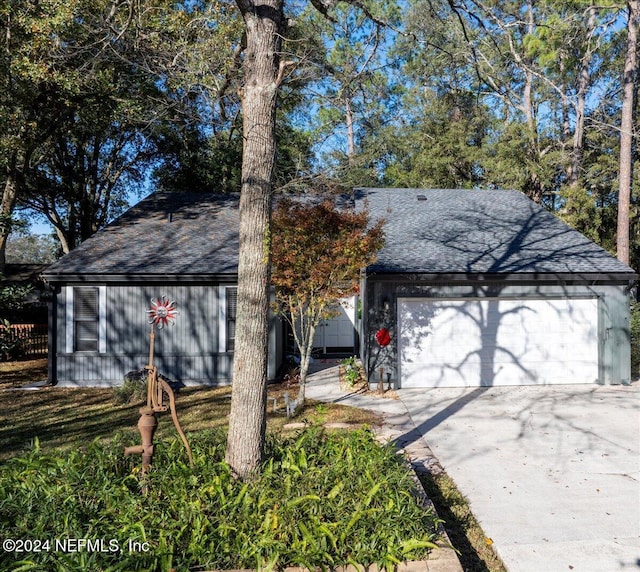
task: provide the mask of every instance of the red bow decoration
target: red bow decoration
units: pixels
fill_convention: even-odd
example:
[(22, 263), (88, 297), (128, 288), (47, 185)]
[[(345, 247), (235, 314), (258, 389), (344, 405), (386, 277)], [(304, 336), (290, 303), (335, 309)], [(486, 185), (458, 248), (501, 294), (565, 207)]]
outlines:
[(389, 332), (386, 328), (382, 328), (376, 332), (375, 337), (378, 343), (381, 347), (385, 347), (391, 343), (391, 337)]

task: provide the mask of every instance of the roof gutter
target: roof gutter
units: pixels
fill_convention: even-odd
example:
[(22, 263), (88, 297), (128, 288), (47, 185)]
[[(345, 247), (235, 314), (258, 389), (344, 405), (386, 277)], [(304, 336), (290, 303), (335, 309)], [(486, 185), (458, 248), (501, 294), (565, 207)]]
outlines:
[(233, 283), (237, 282), (237, 272), (229, 273), (207, 274), (184, 274), (154, 273), (132, 274), (85, 274), (71, 273), (67, 274), (47, 273), (42, 273), (42, 278), (50, 284), (83, 283), (117, 283), (121, 284), (144, 283), (200, 284), (205, 283)]
[(590, 285), (605, 284), (617, 284), (626, 285), (637, 280), (639, 275), (634, 272), (617, 272), (607, 273), (603, 272), (573, 273), (568, 272), (556, 273), (544, 273), (540, 272), (520, 273), (439, 273), (413, 272), (383, 272), (367, 269), (365, 273), (367, 277), (373, 277), (380, 281), (415, 281), (445, 283), (495, 282), (516, 282), (521, 283), (528, 282), (556, 284), (560, 282), (564, 284), (586, 284)]

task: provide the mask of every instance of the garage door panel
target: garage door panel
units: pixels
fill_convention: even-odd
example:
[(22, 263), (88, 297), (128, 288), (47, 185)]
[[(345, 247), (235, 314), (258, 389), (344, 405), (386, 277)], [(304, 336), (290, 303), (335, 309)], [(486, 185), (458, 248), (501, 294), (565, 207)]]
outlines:
[(596, 381), (598, 374), (597, 299), (514, 300), (485, 299), (461, 300), (400, 299), (398, 303), (400, 376), (402, 387), (439, 387), (571, 383), (583, 383)]
[(343, 348), (352, 351), (354, 346), (355, 334), (355, 297), (341, 299), (332, 309), (335, 315), (321, 322), (316, 329), (313, 342), (313, 348)]
[[(453, 387), (463, 385), (469, 385), (468, 381), (475, 378), (482, 364), (477, 354), (470, 354), (464, 360), (451, 363), (443, 362), (423, 362), (417, 361), (406, 365), (403, 369), (403, 382), (406, 374), (406, 379), (410, 381), (412, 387), (420, 387), (424, 384), (424, 379), (428, 379), (432, 382), (434, 386), (443, 387)], [(408, 387), (406, 384), (402, 386)]]

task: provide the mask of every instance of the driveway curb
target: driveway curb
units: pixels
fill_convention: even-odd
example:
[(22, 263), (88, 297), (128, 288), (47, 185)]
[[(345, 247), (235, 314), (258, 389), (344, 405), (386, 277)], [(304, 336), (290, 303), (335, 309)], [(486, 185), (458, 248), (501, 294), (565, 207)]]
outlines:
[[(373, 391), (363, 393), (356, 391), (350, 393), (348, 388), (342, 387), (339, 380), (339, 366), (326, 364), (317, 369), (308, 379), (306, 390), (307, 397), (321, 401), (329, 401), (376, 411), (383, 414), (383, 422), (381, 426), (371, 428), (377, 439), (383, 444), (392, 443), (397, 450), (411, 467), (417, 493), (426, 509), (430, 508), (437, 513), (433, 504), (426, 494), (417, 474), (427, 473), (437, 475), (443, 472), (443, 468), (416, 427), (405, 406), (399, 399), (381, 395)], [(396, 570), (403, 572), (464, 572), (459, 560), (451, 544), (443, 526), (439, 530), (443, 540), (437, 543), (440, 547), (431, 552), (428, 560), (401, 563)], [(356, 568), (336, 568), (335, 572), (356, 572)], [(369, 567), (359, 569), (365, 572), (377, 572), (378, 568)], [(302, 572), (303, 569), (288, 569), (284, 572)]]
[(579, 570), (583, 572), (638, 571), (640, 564), (640, 500), (637, 492), (640, 478), (640, 384), (599, 386), (595, 384), (416, 389), (397, 390), (398, 401), (345, 390), (338, 385), (336, 368), (327, 363), (324, 370), (314, 373), (307, 387), (308, 398), (372, 410), (385, 416), (380, 432), (405, 450), (415, 469), (437, 473), (441, 464), (467, 502), (485, 534), (493, 540), (492, 548), (506, 568), (514, 572), (527, 572)]
[[(462, 572), (459, 562), (453, 551), (449, 549), (452, 554), (447, 554), (447, 549), (433, 551), (434, 557), (427, 560), (402, 562), (396, 567), (396, 572)], [(343, 568), (342, 566), (331, 569), (330, 572), (383, 572), (385, 568), (380, 568), (376, 563), (368, 566), (357, 566), (349, 565)], [(286, 567), (283, 572), (320, 572), (320, 568), (309, 570), (311, 569), (300, 567)], [(214, 570), (208, 572), (255, 572), (255, 569), (235, 569), (233, 570)]]

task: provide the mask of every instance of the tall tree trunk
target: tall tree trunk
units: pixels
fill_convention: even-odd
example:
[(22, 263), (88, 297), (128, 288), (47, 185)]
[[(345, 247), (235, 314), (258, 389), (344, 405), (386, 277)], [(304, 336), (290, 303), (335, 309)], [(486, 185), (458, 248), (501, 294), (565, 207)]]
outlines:
[(243, 131), (242, 187), (240, 205), (240, 240), (238, 278), (238, 293), (232, 398), (226, 459), (235, 475), (242, 479), (250, 478), (258, 469), (263, 455), (266, 427), (266, 391), (268, 356), (270, 263), (269, 249), (272, 185), (276, 146), (275, 125), (277, 95), (279, 84), (280, 48), (284, 25), (283, 0), (263, 0), (259, 3), (248, 0), (236, 0), (244, 19), (246, 34), (246, 51), (243, 65), (244, 83), (242, 95)]
[[(577, 81), (576, 97), (577, 101), (576, 108), (576, 118), (570, 166), (568, 173), (568, 185), (574, 187), (578, 185), (580, 178), (582, 167), (584, 143), (584, 134), (586, 101), (587, 95), (591, 82), (590, 67), (593, 56), (593, 52), (589, 43), (581, 59), (579, 73)], [(588, 10), (589, 15), (587, 25), (587, 34), (590, 39), (595, 29), (596, 21), (596, 9), (592, 6)]]
[(617, 258), (626, 264), (630, 262), (629, 227), (629, 219), (632, 173), (633, 114), (634, 96), (637, 62), (637, 45), (638, 23), (640, 16), (639, 0), (628, 0), (627, 4), (628, 12), (627, 41), (623, 83), (623, 93), (620, 141), (619, 183), (617, 233)]
[(11, 219), (16, 200), (17, 194), (16, 183), (15, 179), (8, 177), (6, 180), (3, 192), (2, 199), (0, 206), (0, 275), (4, 274), (6, 263), (6, 248), (8, 237), (11, 231)]
[(347, 134), (347, 156), (349, 164), (351, 164), (355, 156), (355, 145), (354, 122), (353, 114), (351, 104), (351, 95), (350, 90), (347, 90), (345, 97), (345, 111)]
[(569, 102), (567, 92), (567, 87), (565, 82), (566, 72), (566, 54), (564, 50), (559, 51), (559, 65), (560, 77), (562, 78), (562, 82), (560, 86), (562, 127), (563, 137), (562, 145), (563, 151), (566, 147), (566, 144), (570, 137)]
[(68, 254), (73, 249), (66, 234), (64, 230), (64, 224), (60, 221), (58, 225), (54, 225), (54, 229), (57, 237), (59, 239), (63, 254)]
[(5, 174), (6, 178), (0, 205), (0, 275), (4, 274), (6, 263), (6, 248), (8, 237), (11, 231), (11, 222), (13, 211), (17, 200), (19, 181), (19, 161), (18, 154), (15, 150), (11, 157)]
[[(533, 60), (528, 56), (524, 58), (525, 65), (524, 68), (524, 81), (522, 101), (522, 105), (527, 125), (527, 134), (529, 149), (529, 153), (535, 160), (538, 164), (541, 155), (540, 150), (536, 112), (533, 95), (534, 83), (534, 75), (532, 71)], [(534, 172), (530, 172), (525, 188), (525, 192), (530, 199), (539, 204), (542, 203), (544, 189), (538, 173)], [(527, 21), (526, 26), (527, 34), (533, 35), (535, 27), (533, 4), (533, 0), (528, 0), (527, 5)]]
[[(532, 98), (534, 76), (531, 70), (533, 61), (530, 57), (525, 56), (525, 65), (524, 69), (525, 77), (525, 82), (523, 90), (523, 108), (532, 144), (537, 150), (537, 127), (534, 113), (533, 96)], [(526, 28), (527, 34), (532, 36), (535, 30), (533, 4), (532, 0), (529, 0), (527, 4), (527, 21)]]

